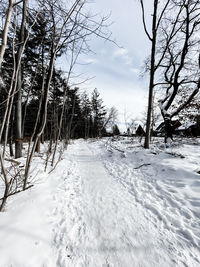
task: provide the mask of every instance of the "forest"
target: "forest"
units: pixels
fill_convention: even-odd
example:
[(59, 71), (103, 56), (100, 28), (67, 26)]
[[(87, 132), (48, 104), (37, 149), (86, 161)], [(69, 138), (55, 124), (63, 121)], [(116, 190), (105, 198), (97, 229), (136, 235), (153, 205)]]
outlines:
[[(2, 39), (0, 60), (1, 72), (0, 97), (0, 137), (1, 149), (0, 153), (2, 174), (5, 185), (5, 191), (0, 210), (4, 207), (5, 200), (11, 194), (27, 188), (30, 167), (33, 155), (40, 152), (40, 143), (49, 142), (47, 161), (45, 165), (49, 164), (50, 156), (52, 168), (56, 163), (55, 158), (58, 142), (62, 141), (64, 150), (71, 138), (86, 138), (105, 136), (107, 124), (114, 126), (117, 112), (114, 107), (109, 110), (105, 107), (97, 89), (94, 89), (90, 96), (79, 88), (84, 81), (77, 83), (76, 75), (73, 70), (79, 55), (83, 53), (88, 54), (90, 50), (88, 40), (91, 35), (104, 39), (109, 38), (107, 30), (106, 17), (94, 19), (85, 9), (86, 1), (75, 1), (70, 4), (59, 1), (38, 1), (30, 2), (26, 1), (1, 1), (1, 12), (4, 23), (1, 30)], [(29, 143), (24, 173), (23, 189), (18, 188), (19, 185), (14, 185), (18, 178), (19, 174), (11, 178), (7, 172), (4, 161), (9, 159), (22, 157), (23, 143)], [(67, 55), (68, 70), (66, 74), (56, 66), (56, 62), (63, 54)], [(6, 150), (9, 145), (9, 151)]]
[[(199, 146), (200, 126), (200, 2), (196, 0), (151, 0), (151, 11), (146, 0), (138, 0), (133, 3), (139, 7), (141, 18), (140, 24), (150, 48), (141, 70), (141, 75), (148, 84), (146, 90), (147, 107), (144, 103), (145, 118), (134, 133), (134, 117), (126, 126), (126, 132), (119, 131), (118, 111), (114, 106), (106, 107), (99, 88), (87, 89), (85, 84), (89, 78), (84, 78), (75, 70), (81, 56), (89, 57), (93, 52), (89, 44), (94, 38), (110, 43), (113, 47), (121, 49), (110, 29), (111, 14), (106, 15), (90, 10), (90, 1), (84, 0), (0, 0), (1, 25), (0, 30), (0, 151), (0, 213), (7, 210), (7, 206), (16, 196), (23, 195), (25, 200), (18, 203), (26, 203), (29, 198), (27, 194), (38, 191), (38, 203), (43, 203), (41, 196), (43, 192), (38, 186), (40, 182), (52, 191), (53, 197), (45, 207), (52, 221), (56, 218), (59, 222), (54, 222), (51, 230), (57, 234), (48, 243), (57, 248), (57, 263), (41, 262), (29, 266), (56, 266), (60, 267), (73, 266), (126, 266), (155, 266), (157, 258), (159, 266), (163, 266), (166, 259), (166, 266), (199, 266), (200, 260), (197, 252), (200, 242), (198, 235), (199, 201), (199, 156), (196, 151)], [(89, 240), (94, 243), (99, 240), (97, 247), (98, 259), (96, 264)], [(143, 236), (138, 237), (136, 233), (132, 234), (131, 222), (141, 235), (145, 228), (148, 233), (142, 244)], [(139, 248), (141, 244), (143, 257), (147, 253), (150, 258), (150, 263), (140, 258)], [(5, 261), (7, 265), (2, 265), (0, 260), (0, 266), (23, 266)], [(44, 196), (47, 200), (51, 198), (46, 192), (44, 188)], [(137, 214), (142, 218), (140, 223), (136, 222)], [(174, 254), (168, 257), (170, 245)], [(166, 230), (169, 235), (161, 242)], [(154, 247), (162, 247), (159, 253)], [(153, 243), (144, 248), (151, 239)], [(51, 177), (47, 183), (44, 177)], [(177, 253), (183, 248), (184, 254)], [(70, 213), (73, 221), (67, 218)], [(122, 223), (118, 224), (117, 215)], [(109, 214), (107, 222), (105, 214)], [(72, 244), (67, 246), (61, 242)], [(60, 61), (65, 68), (60, 67)], [(192, 247), (190, 254), (188, 246)], [(84, 256), (79, 252), (84, 250)], [(122, 68), (119, 61), (118, 68)], [(71, 231), (75, 225), (77, 229)], [(37, 204), (33, 207), (34, 213)], [(54, 213), (49, 212), (54, 208)], [(135, 246), (134, 239), (138, 242)]]

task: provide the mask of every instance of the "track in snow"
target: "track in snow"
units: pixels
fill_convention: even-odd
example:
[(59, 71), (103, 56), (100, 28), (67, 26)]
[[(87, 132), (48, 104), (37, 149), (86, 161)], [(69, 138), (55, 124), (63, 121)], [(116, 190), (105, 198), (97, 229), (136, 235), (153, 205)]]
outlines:
[[(54, 197), (58, 205), (53, 215), (61, 219), (55, 222), (54, 229), (55, 234), (54, 245), (57, 252), (57, 266), (62, 267), (132, 267), (132, 266), (139, 267), (155, 266), (159, 267), (172, 266), (188, 266), (185, 262), (181, 260), (180, 253), (174, 245), (173, 236), (165, 235), (163, 228), (153, 222), (157, 218), (152, 214), (146, 213), (145, 207), (141, 208), (141, 205), (136, 201), (134, 196), (116, 179), (108, 173), (103, 163), (102, 151), (97, 144), (92, 144), (82, 141), (78, 141), (69, 148), (67, 155), (71, 160), (71, 166), (68, 172), (62, 174), (62, 180), (57, 193)], [(65, 160), (60, 163), (64, 166)], [(147, 217), (152, 215), (153, 219)]]

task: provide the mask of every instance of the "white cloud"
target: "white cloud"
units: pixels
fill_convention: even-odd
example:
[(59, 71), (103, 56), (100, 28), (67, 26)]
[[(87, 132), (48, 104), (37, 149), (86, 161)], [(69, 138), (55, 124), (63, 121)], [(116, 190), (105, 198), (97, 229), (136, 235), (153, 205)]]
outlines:
[(122, 48), (121, 48), (114, 50), (113, 55), (113, 56), (116, 60), (119, 59), (123, 60), (124, 64), (129, 65), (131, 65), (133, 60), (132, 57), (129, 52), (128, 49)]
[(119, 48), (115, 50), (114, 49), (113, 56), (115, 57), (119, 57), (123, 56), (123, 57), (127, 55), (128, 54), (128, 50), (124, 48)]

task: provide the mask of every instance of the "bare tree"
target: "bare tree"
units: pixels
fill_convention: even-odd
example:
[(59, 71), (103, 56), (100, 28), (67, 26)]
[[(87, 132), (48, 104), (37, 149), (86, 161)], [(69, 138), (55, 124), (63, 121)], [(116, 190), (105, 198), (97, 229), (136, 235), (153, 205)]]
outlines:
[[(155, 0), (154, 3), (154, 7), (152, 29), (152, 38), (148, 31), (145, 22), (145, 16), (143, 1), (140, 1), (142, 9), (144, 29), (148, 37), (152, 42), (151, 59), (149, 69), (150, 74), (149, 93), (149, 100), (147, 116), (147, 121), (145, 143), (145, 148), (149, 147), (150, 134), (151, 130), (151, 124), (153, 92), (154, 88), (158, 86), (160, 92), (162, 92), (162, 96), (159, 102), (160, 109), (165, 123), (165, 133), (166, 131), (165, 142), (173, 138), (172, 137), (173, 129), (171, 125), (171, 119), (177, 115), (182, 110), (186, 107), (199, 92), (199, 80), (198, 55), (198, 47), (199, 39), (197, 39), (197, 33), (199, 30), (199, 10), (200, 6), (199, 1), (179, 0), (181, 1), (171, 0), (166, 0), (163, 4)], [(183, 90), (187, 91), (187, 97), (183, 100), (181, 105), (175, 107), (176, 99), (180, 98), (181, 93)]]
[(112, 128), (115, 124), (118, 117), (118, 111), (114, 106), (109, 109), (108, 110), (104, 121), (103, 128), (108, 127), (110, 127), (112, 130)]
[(153, 99), (154, 81), (156, 69), (155, 63), (156, 55), (156, 49), (158, 32), (163, 16), (169, 4), (170, 0), (165, 1), (165, 5), (161, 8), (160, 13), (158, 13), (159, 0), (154, 0), (154, 5), (152, 19), (152, 24), (151, 35), (148, 30), (145, 19), (145, 13), (144, 4), (143, 0), (140, 0), (141, 7), (142, 11), (142, 18), (143, 22), (144, 30), (147, 36), (151, 43), (151, 55), (150, 66), (149, 73), (150, 71), (149, 89), (148, 106), (147, 115), (146, 128), (145, 139), (144, 148), (149, 148), (150, 139), (151, 131), (151, 122), (153, 103)]
[[(55, 143), (52, 160), (51, 165), (52, 167), (54, 164), (54, 162), (57, 149), (59, 138), (60, 140), (62, 126), (63, 124), (63, 118), (66, 104), (67, 96), (67, 89), (69, 85), (69, 81), (74, 67), (76, 63), (77, 59), (80, 54), (82, 49), (82, 45), (81, 44), (79, 48), (76, 52), (76, 39), (75, 37), (72, 47), (71, 54), (71, 58), (69, 66), (69, 68), (66, 81), (66, 85), (63, 97), (63, 101), (62, 106), (61, 113), (59, 121), (59, 123), (57, 131)], [(73, 119), (72, 117), (71, 121)]]
[[(200, 17), (199, 13), (200, 5), (199, 1), (193, 1), (181, 0), (183, 1), (172, 2), (170, 6), (168, 16), (165, 17), (162, 24), (162, 36), (160, 36), (159, 49), (159, 66), (160, 74), (158, 83), (154, 85), (164, 88), (164, 96), (159, 101), (161, 112), (165, 125), (165, 142), (167, 145), (171, 142), (173, 131), (171, 123), (172, 118), (178, 115), (181, 111), (187, 107), (198, 93), (200, 88), (199, 71), (199, 40), (197, 37), (197, 33), (200, 29)], [(180, 98), (183, 94), (185, 91), (184, 98), (179, 101)]]
[[(12, 22), (15, 28), (11, 30), (10, 39), (12, 46), (13, 66), (9, 70), (13, 71), (12, 76), (9, 80), (10, 85), (6, 85), (5, 94), (7, 94), (7, 99), (3, 101), (4, 114), (0, 130), (0, 161), (2, 172), (1, 177), (4, 184), (4, 195), (0, 199), (0, 210), (4, 209), (6, 201), (9, 196), (27, 189), (31, 186), (29, 174), (34, 153), (46, 128), (50, 88), (52, 85), (52, 78), (56, 60), (62, 53), (66, 53), (69, 59), (71, 53), (71, 64), (69, 64), (69, 70), (67, 78), (67, 85), (63, 97), (59, 117), (57, 114), (57, 123), (58, 127), (55, 133), (55, 141), (52, 160), (52, 164), (55, 168), (55, 155), (57, 150), (58, 142), (61, 138), (61, 132), (63, 125), (63, 116), (66, 106), (66, 98), (67, 90), (73, 67), (80, 53), (87, 53), (91, 50), (88, 45), (89, 36), (94, 35), (105, 39), (109, 39), (109, 35), (103, 31), (107, 17), (104, 17), (97, 21), (83, 8), (87, 0), (75, 0), (71, 1), (71, 6), (60, 0), (40, 0), (36, 2), (37, 6), (29, 7), (27, 5), (28, 0), (22, 0), (15, 3), (11, 6), (12, 1), (9, 1), (9, 8), (9, 12), (13, 11), (13, 7), (21, 3), (16, 10), (15, 16)], [(38, 66), (41, 60), (42, 69), (42, 75), (35, 74), (32, 80), (34, 82), (36, 75), (43, 81), (37, 84), (41, 87), (37, 96), (39, 101), (38, 110), (35, 121), (31, 126), (34, 129), (30, 138), (25, 167), (24, 169), (19, 168), (19, 162), (5, 157), (9, 130), (12, 126), (11, 122), (12, 114), (16, 112), (16, 122), (17, 126), (16, 131), (16, 157), (21, 157), (21, 147), (23, 140), (23, 134), (22, 125), (26, 123), (24, 119), (22, 124), (21, 96), (24, 92), (22, 63), (25, 62), (25, 55), (24, 51), (30, 35), (33, 34), (32, 27), (36, 20), (37, 12), (44, 12), (48, 14), (48, 38), (45, 49), (48, 49), (44, 54), (44, 36), (39, 36), (37, 43), (38, 56), (36, 58)], [(7, 13), (8, 19), (5, 25), (4, 34), (2, 39), (1, 56), (3, 61), (6, 46), (9, 26), (12, 13)], [(74, 100), (72, 114), (68, 123), (69, 129), (72, 127), (73, 115), (75, 111), (75, 97)], [(68, 132), (72, 133), (76, 125)], [(26, 103), (28, 103), (29, 94), (28, 92)], [(3, 147), (1, 144), (2, 138), (4, 142)], [(31, 84), (29, 90), (35, 86)], [(7, 161), (5, 165), (5, 160), (10, 162), (8, 167)], [(20, 29), (17, 28), (19, 23)], [(14, 102), (17, 103), (15, 108)], [(29, 16), (32, 16), (31, 20)]]
[[(50, 15), (51, 43), (49, 54), (49, 61), (45, 79), (43, 93), (41, 96), (41, 106), (39, 110), (39, 117), (35, 131), (35, 139), (32, 147), (28, 154), (26, 164), (24, 184), (23, 188), (26, 188), (28, 179), (31, 162), (37, 145), (40, 140), (40, 138), (44, 131), (46, 125), (47, 115), (47, 108), (49, 91), (51, 83), (55, 61), (57, 57), (61, 52), (61, 51), (72, 52), (71, 62), (67, 79), (67, 84), (68, 82), (74, 65), (80, 52), (88, 52), (87, 37), (94, 34), (105, 39), (107, 35), (103, 33), (102, 29), (107, 18), (103, 17), (100, 21), (95, 21), (94, 18), (84, 12), (83, 8), (86, 2), (85, 0), (74, 0), (70, 8), (65, 8), (65, 4), (61, 1), (45, 0), (39, 1)], [(56, 138), (56, 142), (54, 149), (52, 164), (53, 164), (57, 147), (57, 143), (59, 139), (62, 125), (62, 111)], [(65, 105), (65, 95), (64, 93), (63, 104), (63, 112)], [(68, 126), (70, 126), (73, 119), (72, 115)]]
[[(15, 25), (12, 43), (13, 66), (13, 72), (8, 93), (7, 98), (5, 102), (5, 110), (2, 123), (0, 130), (0, 160), (2, 172), (2, 177), (4, 184), (4, 192), (3, 196), (0, 200), (1, 200), (0, 211), (4, 209), (6, 202), (7, 198), (12, 195), (22, 191), (22, 187), (21, 170), (18, 166), (20, 163), (11, 159), (5, 159), (5, 155), (7, 143), (9, 125), (13, 107), (14, 98), (16, 94), (17, 90), (17, 83), (16, 83), (20, 67), (20, 64), (24, 48), (28, 39), (29, 33), (22, 43), (21, 51), (18, 55), (18, 64), (16, 64), (15, 51), (15, 43), (17, 23), (16, 22), (17, 17), (15, 12), (14, 26)], [(4, 148), (2, 151), (2, 143), (1, 145), (2, 138), (2, 134), (4, 131)], [(13, 163), (9, 167), (5, 166), (5, 160)], [(19, 1), (19, 3), (23, 1)]]

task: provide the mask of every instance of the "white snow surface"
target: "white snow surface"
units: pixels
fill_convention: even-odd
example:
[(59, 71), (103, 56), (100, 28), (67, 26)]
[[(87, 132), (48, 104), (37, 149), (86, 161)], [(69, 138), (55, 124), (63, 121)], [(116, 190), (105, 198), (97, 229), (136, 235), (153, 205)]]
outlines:
[(200, 180), (199, 167), (200, 157), (199, 148), (200, 140), (192, 140), (186, 143), (181, 140), (176, 141), (173, 147), (164, 149), (158, 138), (150, 150), (144, 150), (137, 139), (123, 138), (111, 142), (109, 138), (98, 141), (90, 141), (78, 140), (72, 143), (64, 153), (63, 158), (54, 171), (48, 175), (40, 171), (37, 176), (37, 184), (29, 190), (14, 196), (9, 199), (5, 212), (0, 213), (0, 267), (121, 267), (169, 267), (181, 266), (195, 267), (200, 266)]

